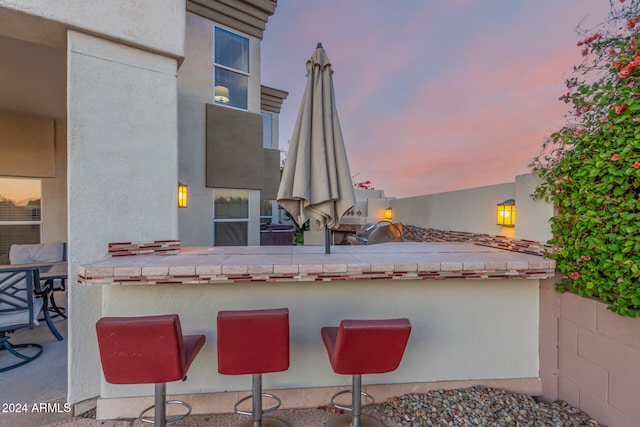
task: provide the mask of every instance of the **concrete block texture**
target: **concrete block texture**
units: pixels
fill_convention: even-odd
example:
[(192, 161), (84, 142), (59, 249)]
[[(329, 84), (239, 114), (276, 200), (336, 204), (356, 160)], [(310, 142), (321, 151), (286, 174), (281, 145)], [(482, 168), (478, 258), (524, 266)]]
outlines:
[(602, 425), (610, 427), (638, 427), (638, 421), (636, 421), (623, 412), (615, 408), (587, 392), (580, 390), (579, 407), (584, 411), (594, 418)]
[[(549, 283), (542, 282), (540, 294), (540, 310), (541, 316), (540, 341), (541, 364), (551, 352), (549, 343), (556, 335), (558, 368), (556, 377), (551, 369), (541, 369), (542, 384), (547, 389), (557, 388), (557, 398), (580, 408), (596, 419), (603, 425), (621, 427), (640, 426), (640, 320), (621, 316), (607, 310), (607, 304), (590, 298), (583, 298), (571, 293), (557, 294), (560, 302), (559, 313), (554, 298), (547, 294), (551, 288)], [(553, 330), (553, 319), (557, 320), (557, 330)]]
[(567, 292), (561, 295), (561, 316), (583, 327), (593, 331), (596, 331), (596, 312), (597, 300), (580, 297), (579, 295)]
[(579, 387), (574, 383), (561, 377), (558, 381), (558, 391), (559, 395), (558, 399), (563, 400), (576, 407), (579, 407), (580, 402)]
[[(610, 373), (618, 376), (633, 384), (640, 386), (640, 352), (620, 341), (583, 329), (578, 329), (578, 355), (592, 362), (605, 369)], [(638, 402), (640, 404), (640, 393)]]
[(640, 385), (633, 384), (618, 376), (614, 375), (610, 375), (609, 382), (609, 404), (627, 415), (634, 420), (640, 425)]
[(623, 342), (627, 345), (640, 351), (640, 318), (635, 318), (623, 317), (606, 309), (607, 304), (600, 302), (597, 306), (597, 331), (602, 334)]
[(580, 389), (584, 389), (603, 401), (607, 401), (608, 378), (608, 374), (605, 369), (573, 353), (561, 351), (559, 357), (559, 374), (561, 379), (566, 379), (577, 384)]

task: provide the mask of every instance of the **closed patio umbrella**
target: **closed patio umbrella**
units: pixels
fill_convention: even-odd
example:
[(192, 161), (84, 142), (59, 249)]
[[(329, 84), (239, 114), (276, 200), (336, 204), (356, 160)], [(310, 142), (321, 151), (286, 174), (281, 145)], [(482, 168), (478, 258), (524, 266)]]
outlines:
[(355, 197), (344, 143), (336, 109), (331, 63), (322, 46), (320, 42), (306, 66), (308, 79), (295, 126), (277, 197), (278, 203), (289, 212), (300, 227), (309, 219), (315, 222), (319, 229), (326, 229), (325, 252), (330, 254), (329, 229), (336, 228), (340, 224), (342, 216), (355, 204)]

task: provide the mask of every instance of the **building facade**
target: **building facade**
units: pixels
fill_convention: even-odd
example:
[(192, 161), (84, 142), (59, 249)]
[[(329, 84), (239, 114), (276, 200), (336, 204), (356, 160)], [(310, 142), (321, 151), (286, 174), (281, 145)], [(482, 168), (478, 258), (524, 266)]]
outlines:
[(182, 243), (189, 246), (232, 245), (260, 245), (260, 217), (272, 217), (273, 205), (279, 181), (280, 154), (278, 144), (278, 118), (281, 104), (288, 93), (260, 85), (260, 44), (267, 18), (275, 11), (275, 2), (237, 2), (233, 10), (226, 2), (197, 2), (187, 1), (185, 58), (178, 73), (179, 159), (179, 181), (189, 186), (189, 202), (187, 208), (179, 210), (179, 232)]
[[(0, 213), (1, 236), (17, 226), (35, 227), (39, 241), (68, 241), (69, 282), (68, 363), (68, 403), (79, 404), (100, 394), (101, 373), (93, 325), (100, 316), (102, 301), (109, 289), (84, 288), (76, 284), (77, 265), (105, 257), (108, 242), (180, 239), (187, 245), (213, 245), (217, 239), (233, 239), (233, 244), (258, 244), (261, 206), (270, 204), (274, 180), (280, 171), (276, 145), (265, 148), (263, 129), (270, 127), (271, 141), (277, 141), (278, 112), (286, 92), (260, 86), (260, 42), (266, 23), (277, 7), (275, 0), (169, 0), (155, 3), (147, 0), (114, 0), (109, 2), (0, 0), (0, 51), (5, 59), (0, 71), (0, 194), (18, 186), (18, 181), (38, 181), (41, 213), (18, 223)], [(188, 206), (182, 209), (178, 207), (178, 182), (188, 185)]]

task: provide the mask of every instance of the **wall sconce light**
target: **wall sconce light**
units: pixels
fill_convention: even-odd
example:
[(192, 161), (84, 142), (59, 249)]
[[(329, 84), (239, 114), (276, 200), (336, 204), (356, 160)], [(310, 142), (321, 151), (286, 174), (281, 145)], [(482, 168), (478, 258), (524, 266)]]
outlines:
[(496, 220), (498, 225), (507, 226), (511, 227), (515, 226), (515, 199), (509, 199), (497, 204), (497, 218)]
[(393, 217), (393, 210), (391, 207), (387, 207), (384, 211), (383, 214), (383, 218), (388, 221), (392, 221)]
[(178, 207), (181, 208), (187, 208), (188, 189), (187, 185), (181, 184), (183, 183), (178, 183)]
[(228, 103), (230, 101), (229, 94), (229, 88), (228, 88), (224, 86), (215, 86), (215, 94), (214, 98), (216, 102), (224, 103)]

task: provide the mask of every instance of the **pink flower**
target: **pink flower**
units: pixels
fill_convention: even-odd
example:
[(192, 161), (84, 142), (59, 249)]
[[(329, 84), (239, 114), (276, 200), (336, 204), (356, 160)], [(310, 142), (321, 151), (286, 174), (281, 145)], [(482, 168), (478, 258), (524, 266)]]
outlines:
[(614, 109), (617, 114), (622, 114), (627, 109), (628, 105), (626, 104), (621, 104), (623, 105), (615, 106)]
[(622, 283), (623, 281), (623, 279), (621, 278), (619, 278), (615, 281), (618, 283)]
[(630, 69), (625, 67), (624, 69), (619, 72), (619, 77), (621, 78), (625, 78), (629, 75), (631, 70)]
[(609, 120), (607, 116), (603, 116), (599, 118), (599, 121), (602, 123), (608, 122), (608, 120)]
[(613, 154), (611, 158), (611, 160), (616, 161), (620, 159), (622, 157), (618, 154)]
[(580, 277), (580, 273), (578, 272), (573, 272), (572, 274), (571, 272), (570, 278), (574, 280), (578, 279)]
[(640, 168), (640, 162), (636, 161), (638, 162), (634, 162), (632, 165), (632, 167), (637, 169)]

